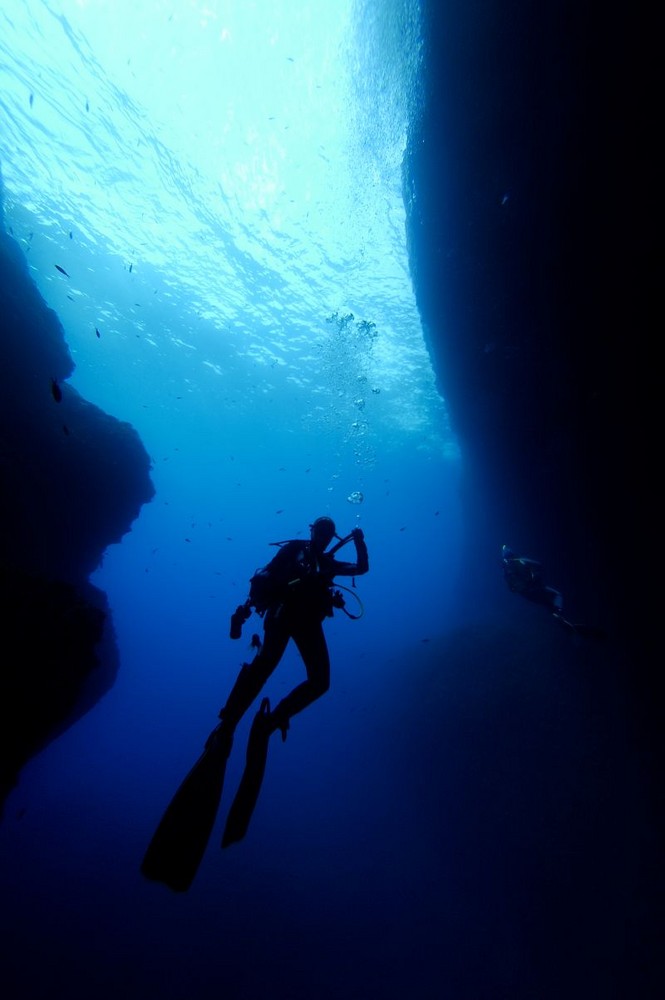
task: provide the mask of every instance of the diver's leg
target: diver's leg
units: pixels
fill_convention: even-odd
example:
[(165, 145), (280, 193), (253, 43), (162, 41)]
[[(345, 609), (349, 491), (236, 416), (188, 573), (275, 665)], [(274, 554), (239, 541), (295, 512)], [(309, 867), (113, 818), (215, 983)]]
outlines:
[(328, 649), (321, 623), (316, 621), (303, 626), (294, 628), (291, 634), (303, 660), (307, 674), (307, 679), (291, 691), (275, 708), (271, 715), (272, 729), (281, 729), (283, 741), (286, 737), (290, 718), (327, 692), (330, 682), (330, 662)]
[(548, 586), (544, 588), (547, 595), (547, 598), (554, 614), (558, 614), (561, 615), (563, 611), (563, 597), (561, 593), (554, 588)]
[(224, 706), (219, 714), (224, 724), (224, 728), (232, 734), (241, 718), (255, 699), (283, 656), (289, 639), (289, 633), (278, 621), (267, 621), (265, 627), (265, 636), (263, 645), (251, 663), (243, 665)]

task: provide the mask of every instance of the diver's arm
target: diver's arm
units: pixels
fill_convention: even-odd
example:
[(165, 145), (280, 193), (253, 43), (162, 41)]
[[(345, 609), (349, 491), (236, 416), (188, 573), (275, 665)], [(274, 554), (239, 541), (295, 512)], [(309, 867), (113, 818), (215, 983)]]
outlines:
[(358, 528), (353, 530), (352, 535), (356, 550), (356, 563), (338, 561), (333, 559), (331, 567), (334, 576), (358, 576), (367, 573), (369, 569), (368, 553), (362, 529)]

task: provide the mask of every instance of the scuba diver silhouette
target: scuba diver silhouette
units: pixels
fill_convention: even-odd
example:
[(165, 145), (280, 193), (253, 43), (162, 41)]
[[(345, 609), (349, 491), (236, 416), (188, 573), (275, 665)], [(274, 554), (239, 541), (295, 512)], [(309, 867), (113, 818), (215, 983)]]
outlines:
[[(279, 729), (285, 741), (290, 718), (324, 694), (329, 689), (330, 661), (322, 624), (325, 618), (332, 616), (334, 607), (345, 609), (340, 593), (332, 590), (333, 579), (338, 576), (354, 577), (366, 573), (369, 569), (367, 549), (362, 529), (356, 528), (329, 551), (325, 551), (335, 535), (335, 525), (330, 517), (318, 517), (310, 527), (310, 541), (293, 540), (278, 544), (281, 549), (264, 569), (257, 571), (250, 583), (250, 594), (245, 604), (238, 607), (231, 620), (231, 638), (238, 638), (242, 625), (254, 607), (264, 617), (264, 640), (252, 662), (244, 664), (220, 714), (223, 725), (220, 735), (224, 738), (232, 737), (235, 727), (281, 660), (290, 639), (294, 641), (305, 665), (307, 679), (286, 696), (264, 720), (264, 726), (273, 732)], [(334, 553), (349, 540), (353, 540), (356, 548), (356, 563), (334, 560)]]
[[(285, 741), (291, 718), (329, 690), (330, 660), (322, 624), (338, 608), (352, 618), (361, 618), (362, 604), (356, 596), (361, 612), (355, 615), (346, 610), (341, 590), (332, 588), (336, 576), (354, 577), (369, 572), (368, 554), (363, 532), (357, 526), (344, 538), (337, 537), (333, 520), (324, 516), (310, 524), (310, 541), (296, 539), (275, 543), (280, 549), (273, 559), (251, 578), (249, 597), (231, 616), (230, 638), (237, 640), (253, 608), (263, 618), (264, 640), (250, 643), (257, 653), (251, 663), (244, 663), (219, 716), (221, 720), (208, 738), (202, 753), (177, 790), (158, 825), (140, 867), (145, 878), (164, 883), (176, 892), (186, 891), (194, 879), (214, 825), (222, 793), (227, 761), (231, 751), (236, 727), (281, 660), (291, 638), (303, 659), (307, 677), (271, 710), (268, 698), (263, 698), (250, 730), (245, 768), (227, 818), (222, 841), (222, 848), (244, 838), (258, 797), (266, 765), (269, 737), (278, 730)], [(352, 540), (356, 548), (356, 562), (340, 562), (333, 557), (337, 551)], [(327, 548), (336, 536), (337, 544)]]
[(502, 563), (505, 580), (510, 590), (533, 602), (541, 605), (550, 610), (555, 620), (567, 630), (579, 636), (600, 639), (604, 638), (604, 632), (596, 627), (569, 622), (563, 615), (563, 596), (558, 590), (545, 584), (543, 580), (542, 564), (535, 560), (517, 555), (504, 543), (501, 551)]

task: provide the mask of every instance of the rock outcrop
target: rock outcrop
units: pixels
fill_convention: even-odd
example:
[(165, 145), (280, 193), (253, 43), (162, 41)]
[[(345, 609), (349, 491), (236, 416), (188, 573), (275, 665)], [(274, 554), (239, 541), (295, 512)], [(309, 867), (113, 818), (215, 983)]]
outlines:
[(86, 401), (66, 381), (74, 369), (60, 322), (34, 285), (19, 247), (0, 227), (0, 339), (2, 344), (3, 376), (0, 397), (0, 571), (4, 654), (0, 677), (0, 809), (24, 762), (83, 713), (112, 685), (117, 666), (115, 643), (105, 595), (88, 581), (109, 545), (119, 541), (155, 492), (150, 477), (150, 460), (135, 430)]

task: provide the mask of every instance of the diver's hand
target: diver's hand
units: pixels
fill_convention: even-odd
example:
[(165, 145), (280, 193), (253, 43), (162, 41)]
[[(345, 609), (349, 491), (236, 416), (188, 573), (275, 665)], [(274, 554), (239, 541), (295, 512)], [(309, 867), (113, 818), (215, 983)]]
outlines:
[(369, 571), (369, 565), (367, 547), (364, 538), (364, 534), (361, 528), (357, 527), (352, 529), (351, 536), (355, 544), (356, 556), (355, 575), (361, 575)]

